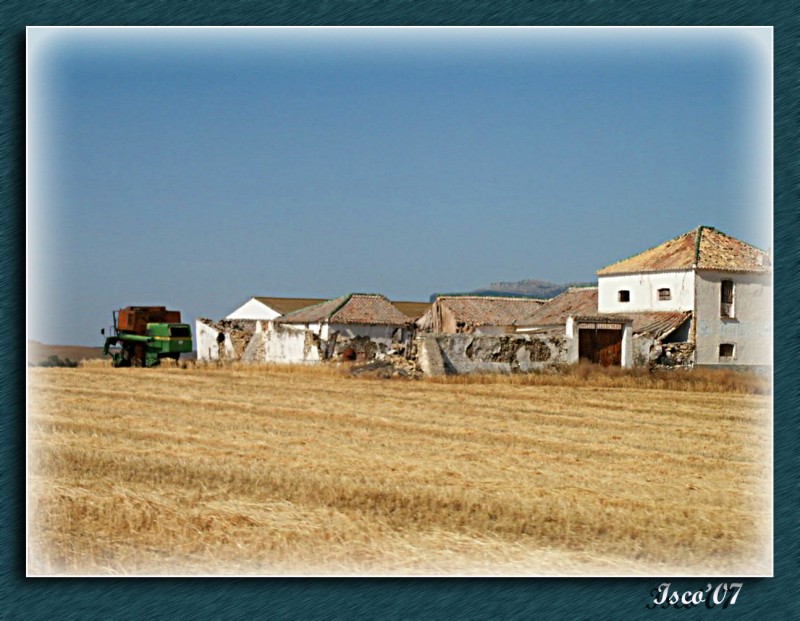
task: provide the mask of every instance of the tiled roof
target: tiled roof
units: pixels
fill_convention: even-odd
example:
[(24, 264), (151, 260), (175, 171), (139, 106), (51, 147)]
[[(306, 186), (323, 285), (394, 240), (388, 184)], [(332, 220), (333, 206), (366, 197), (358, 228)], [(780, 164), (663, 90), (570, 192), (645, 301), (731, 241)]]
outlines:
[(575, 287), (567, 290), (543, 304), (537, 309), (516, 321), (514, 325), (523, 326), (541, 326), (565, 324), (568, 316), (588, 316), (597, 314), (598, 302), (598, 287)]
[(515, 325), (522, 326), (542, 326), (565, 325), (569, 315), (584, 321), (592, 320), (615, 321), (631, 321), (633, 333), (645, 335), (655, 338), (663, 338), (681, 326), (691, 316), (691, 312), (637, 312), (621, 314), (602, 314), (597, 311), (598, 288), (594, 287), (571, 288), (545, 304), (537, 311)]
[(398, 301), (391, 301), (392, 304), (405, 315), (412, 320), (419, 318), (431, 307), (432, 303), (430, 302), (420, 302)]
[(680, 327), (691, 317), (692, 313), (688, 311), (684, 312), (646, 312), (628, 313), (627, 315), (633, 322), (632, 327), (634, 334), (644, 335), (659, 339), (669, 335)]
[(404, 325), (409, 323), (409, 318), (394, 306), (384, 296), (377, 294), (349, 294), (344, 296), (305, 308), (279, 317), (275, 321), (279, 323), (316, 323), (326, 321), (330, 323), (384, 325)]
[(267, 297), (255, 296), (255, 299), (282, 315), (327, 301), (324, 299), (296, 298)]
[(545, 300), (531, 298), (491, 296), (439, 296), (435, 303), (446, 306), (455, 316), (456, 321), (475, 326), (511, 326), (516, 321), (531, 313), (545, 303)]
[(597, 272), (598, 276), (633, 273), (660, 271), (683, 270), (692, 268), (712, 270), (749, 272), (768, 272), (770, 268), (767, 254), (756, 247), (729, 236), (711, 227), (701, 226), (696, 229), (638, 254), (603, 268)]

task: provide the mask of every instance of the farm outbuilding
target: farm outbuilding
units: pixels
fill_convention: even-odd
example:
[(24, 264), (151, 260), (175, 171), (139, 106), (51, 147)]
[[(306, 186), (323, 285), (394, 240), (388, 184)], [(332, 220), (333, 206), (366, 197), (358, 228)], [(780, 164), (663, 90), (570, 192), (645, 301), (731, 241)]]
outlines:
[(213, 320), (206, 318), (198, 318), (195, 323), (197, 358), (202, 361), (227, 360), (241, 360), (254, 334), (261, 329), (258, 320), (269, 320), (294, 311), (325, 301), (324, 299), (253, 296), (222, 320)]
[(623, 366), (627, 367), (648, 363), (653, 352), (661, 353), (661, 342), (671, 342), (688, 334), (688, 324), (691, 314), (686, 312), (598, 313), (598, 287), (575, 287), (568, 290), (543, 305), (540, 309), (517, 323), (516, 332), (532, 334), (563, 331), (570, 343), (569, 361), (574, 362), (582, 359), (609, 366)]
[(380, 354), (406, 352), (409, 346), (413, 331), (411, 318), (402, 312), (383, 295), (354, 293), (320, 303), (282, 316), (268, 322), (261, 322), (246, 355), (247, 359), (292, 363), (301, 362), (316, 362), (328, 359), (353, 360), (371, 360)]
[(544, 304), (545, 300), (533, 298), (465, 295), (438, 296), (430, 308), (416, 323), (421, 332), (453, 334), (497, 335), (513, 332), (515, 322), (527, 316)]
[[(366, 356), (363, 338), (375, 337), (375, 343), (388, 344), (387, 332), (396, 332), (396, 328), (401, 326), (405, 329), (430, 308), (430, 302), (399, 301), (394, 302), (376, 294), (351, 294), (334, 300), (318, 298), (297, 298), (254, 296), (221, 320), (198, 318), (196, 322), (197, 355), (199, 360), (239, 360), (245, 362), (269, 361), (276, 362), (313, 362), (324, 359), (326, 352), (319, 353), (318, 340), (329, 341), (329, 331), (341, 344), (346, 339), (355, 339), (355, 356)], [(359, 324), (353, 320), (355, 308), (362, 308), (365, 323)], [(331, 307), (339, 307), (331, 323), (323, 316)], [(306, 325), (302, 320), (314, 314), (316, 319)], [(406, 341), (410, 338), (407, 329), (402, 336)], [(304, 330), (310, 334), (299, 335), (298, 330)], [(387, 325), (395, 326), (394, 330), (388, 330)], [(388, 318), (393, 324), (384, 323)], [(340, 324), (347, 324), (345, 330)], [(366, 348), (372, 353), (372, 346)]]

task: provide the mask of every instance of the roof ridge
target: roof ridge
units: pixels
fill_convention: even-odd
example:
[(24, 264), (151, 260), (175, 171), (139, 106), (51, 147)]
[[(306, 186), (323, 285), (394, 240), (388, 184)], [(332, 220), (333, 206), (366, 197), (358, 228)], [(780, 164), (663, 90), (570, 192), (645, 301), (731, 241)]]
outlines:
[(319, 298), (315, 298), (303, 296), (294, 297), (286, 296), (259, 295), (251, 296), (251, 299), (275, 299), (286, 300), (309, 299), (321, 299)]
[(450, 294), (446, 295), (438, 295), (436, 299), (459, 298), (495, 299), (510, 300), (516, 299), (521, 300), (546, 300), (551, 298), (539, 298), (531, 296), (522, 295), (494, 296), (490, 296), (475, 294)]
[(330, 320), (336, 313), (340, 310), (351, 300), (354, 295), (358, 295), (359, 294), (350, 293), (345, 295), (343, 301), (338, 305), (330, 312), (326, 315), (326, 319)]
[(708, 227), (701, 225), (697, 227), (695, 234), (694, 259), (693, 266), (695, 269), (699, 265), (700, 257), (700, 245), (702, 237), (702, 233), (705, 228), (708, 228), (714, 231), (713, 227)]
[(275, 319), (279, 319), (284, 317), (288, 317), (292, 315), (318, 307), (331, 302), (343, 296), (339, 296), (336, 298), (332, 298), (323, 300), (320, 302), (283, 314)]
[(696, 233), (697, 229), (693, 229), (685, 233), (681, 234), (657, 244), (644, 250), (635, 253), (606, 266), (602, 268), (598, 272), (612, 268), (616, 265), (624, 262), (658, 248), (671, 242), (676, 241), (681, 238)]

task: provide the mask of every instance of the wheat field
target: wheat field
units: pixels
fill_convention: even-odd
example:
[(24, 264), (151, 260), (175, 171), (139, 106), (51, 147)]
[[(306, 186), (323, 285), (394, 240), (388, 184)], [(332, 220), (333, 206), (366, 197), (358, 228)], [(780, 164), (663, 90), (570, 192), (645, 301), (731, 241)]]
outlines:
[(771, 571), (771, 412), (769, 395), (728, 392), (723, 381), (666, 389), (651, 377), (569, 375), (538, 380), (492, 377), (427, 380), (384, 380), (353, 376), (332, 367), (217, 367), (122, 369), (88, 365), (77, 369), (30, 369), (28, 420), (28, 574), (33, 575), (689, 575), (768, 575)]

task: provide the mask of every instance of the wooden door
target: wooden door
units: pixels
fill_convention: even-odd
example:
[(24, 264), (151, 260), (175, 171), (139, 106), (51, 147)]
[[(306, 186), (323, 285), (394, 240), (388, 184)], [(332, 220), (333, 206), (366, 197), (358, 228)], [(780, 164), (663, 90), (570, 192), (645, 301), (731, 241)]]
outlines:
[(579, 330), (579, 357), (604, 366), (621, 366), (622, 339), (622, 330), (616, 329), (587, 328)]

